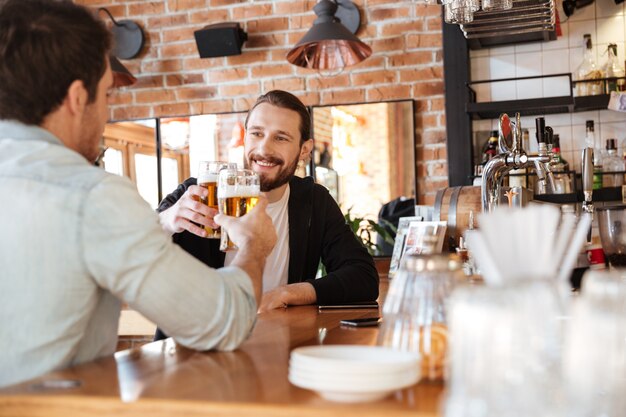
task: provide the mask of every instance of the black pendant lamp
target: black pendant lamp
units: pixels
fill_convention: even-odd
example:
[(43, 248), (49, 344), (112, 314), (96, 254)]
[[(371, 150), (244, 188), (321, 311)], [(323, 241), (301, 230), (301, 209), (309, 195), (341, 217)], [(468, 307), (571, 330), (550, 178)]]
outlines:
[[(299, 42), (287, 53), (287, 60), (292, 64), (306, 68), (320, 70), (334, 70), (360, 63), (371, 55), (372, 51), (370, 47), (358, 39), (354, 34), (358, 29), (360, 22), (359, 12), (355, 5), (349, 0), (320, 0), (314, 7), (314, 11), (318, 17), (314, 22), (313, 26)], [(346, 26), (350, 27), (350, 31)]]

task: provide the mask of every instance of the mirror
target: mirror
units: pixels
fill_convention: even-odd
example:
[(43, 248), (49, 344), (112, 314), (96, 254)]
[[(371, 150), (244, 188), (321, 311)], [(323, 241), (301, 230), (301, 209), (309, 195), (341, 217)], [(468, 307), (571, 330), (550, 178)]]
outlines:
[(339, 204), (345, 214), (350, 207), (355, 216), (376, 220), (383, 205), (399, 197), (416, 198), (416, 184), (414, 119), (413, 100), (347, 105), (312, 107), (314, 146), (313, 165), (316, 181), (326, 186)]

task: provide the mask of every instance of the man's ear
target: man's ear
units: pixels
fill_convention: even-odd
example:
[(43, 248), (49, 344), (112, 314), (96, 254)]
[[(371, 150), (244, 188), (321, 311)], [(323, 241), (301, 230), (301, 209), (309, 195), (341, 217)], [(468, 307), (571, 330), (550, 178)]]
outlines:
[(74, 115), (82, 115), (83, 112), (88, 100), (88, 93), (84, 86), (83, 82), (80, 80), (73, 81), (68, 89), (67, 95), (64, 101), (63, 105), (67, 106), (67, 110)]
[(313, 139), (308, 139), (302, 144), (299, 159), (306, 160), (307, 160), (310, 155), (313, 148)]

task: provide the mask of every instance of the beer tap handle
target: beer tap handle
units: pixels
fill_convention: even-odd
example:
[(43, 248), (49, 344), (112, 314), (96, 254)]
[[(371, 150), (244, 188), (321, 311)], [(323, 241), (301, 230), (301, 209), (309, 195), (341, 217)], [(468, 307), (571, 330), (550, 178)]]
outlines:
[(547, 151), (551, 151), (553, 143), (553, 128), (549, 126), (546, 126), (544, 130), (544, 137), (547, 147)]

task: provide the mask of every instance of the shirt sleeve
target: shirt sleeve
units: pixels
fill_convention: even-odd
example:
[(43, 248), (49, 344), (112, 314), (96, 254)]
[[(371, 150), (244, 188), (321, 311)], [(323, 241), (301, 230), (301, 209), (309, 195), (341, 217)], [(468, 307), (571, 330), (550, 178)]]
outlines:
[(180, 184), (178, 186), (174, 191), (169, 194), (162, 200), (157, 208), (157, 212), (161, 212), (166, 210), (172, 206), (181, 198), (188, 188), (192, 185), (197, 185), (197, 179), (193, 177), (190, 177)]
[(171, 242), (170, 238), (160, 227), (157, 215), (139, 195), (131, 182), (124, 178), (113, 176), (108, 177), (92, 189), (83, 205), (82, 228), (83, 257), (87, 268), (99, 286), (106, 289), (151, 320), (182, 345), (199, 350), (219, 349), (232, 350), (246, 339), (255, 323), (257, 308), (252, 284), (247, 274), (238, 268), (228, 267), (215, 270), (206, 266)]
[(379, 284), (379, 278), (372, 258), (364, 247), (359, 242), (347, 224), (340, 209), (329, 193), (325, 190), (315, 193), (316, 205), (313, 210), (324, 210), (322, 229), (322, 246), (321, 259), (326, 269), (327, 275), (320, 278), (308, 281), (314, 286), (318, 304), (330, 304), (365, 301), (373, 301), (378, 298)]

